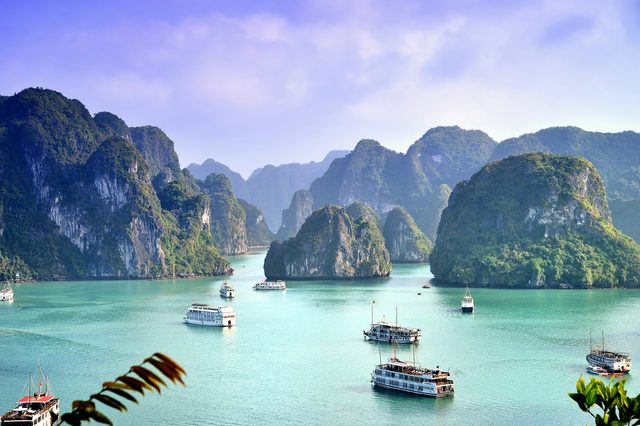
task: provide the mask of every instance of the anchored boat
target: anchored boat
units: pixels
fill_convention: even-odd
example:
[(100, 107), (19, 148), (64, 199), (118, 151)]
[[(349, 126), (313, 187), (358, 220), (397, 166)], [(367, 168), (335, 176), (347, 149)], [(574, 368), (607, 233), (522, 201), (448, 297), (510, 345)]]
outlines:
[(222, 327), (231, 327), (236, 325), (236, 314), (233, 308), (228, 306), (223, 306), (215, 307), (205, 304), (201, 304), (193, 303), (187, 310), (183, 319), (184, 323), (195, 325)]
[(282, 280), (281, 280), (274, 281), (262, 281), (257, 283), (252, 287), (256, 290), (286, 290), (286, 282)]
[(231, 299), (235, 297), (235, 289), (225, 280), (221, 286), (220, 287), (219, 292), (221, 297)]
[(422, 336), (421, 329), (404, 327), (398, 325), (397, 316), (397, 307), (396, 310), (396, 324), (389, 324), (383, 316), (380, 322), (376, 323), (373, 322), (373, 305), (372, 303), (371, 312), (371, 326), (369, 330), (363, 330), (364, 338), (373, 341), (403, 344), (417, 343)]
[(466, 293), (461, 300), (461, 308), (463, 313), (473, 313), (474, 309), (474, 301), (473, 297), (472, 297), (468, 286), (467, 285), (466, 292)]
[(587, 371), (594, 374), (602, 375), (601, 372), (607, 372), (604, 375), (620, 375), (628, 373), (631, 369), (632, 365), (632, 359), (628, 353), (611, 351), (605, 349), (604, 334), (603, 332), (602, 339), (602, 348), (593, 348), (590, 335), (590, 352), (586, 357), (588, 364)]
[(450, 373), (443, 371), (438, 367), (432, 369), (420, 368), (415, 362), (411, 363), (399, 360), (396, 355), (395, 346), (394, 344), (393, 354), (385, 364), (381, 362), (375, 368), (371, 375), (371, 381), (374, 386), (414, 394), (439, 398), (454, 395), (454, 384), (450, 377)]
[[(37, 388), (30, 376), (27, 387), (27, 395), (16, 401), (17, 407), (0, 416), (0, 426), (52, 426), (58, 424), (59, 412), (59, 398), (53, 395), (49, 383), (47, 376), (43, 373), (39, 366), (37, 376), (38, 384)], [(33, 389), (38, 389), (32, 392)]]

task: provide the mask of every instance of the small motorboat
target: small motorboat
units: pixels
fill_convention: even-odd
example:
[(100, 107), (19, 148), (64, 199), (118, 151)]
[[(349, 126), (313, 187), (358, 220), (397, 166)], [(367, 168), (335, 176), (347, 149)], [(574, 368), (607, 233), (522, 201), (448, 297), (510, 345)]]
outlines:
[(619, 377), (624, 375), (624, 373), (618, 372), (613, 372), (599, 366), (591, 364), (588, 364), (586, 370), (591, 374), (602, 376), (611, 377)]

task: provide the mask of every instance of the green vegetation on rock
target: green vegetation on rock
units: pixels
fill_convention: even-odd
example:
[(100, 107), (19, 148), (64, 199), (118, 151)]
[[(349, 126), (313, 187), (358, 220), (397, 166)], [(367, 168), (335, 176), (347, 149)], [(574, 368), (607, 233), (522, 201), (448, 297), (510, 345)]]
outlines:
[(376, 220), (370, 220), (368, 213), (351, 219), (346, 209), (338, 206), (330, 205), (314, 211), (304, 223), (296, 236), (281, 243), (273, 241), (265, 259), (264, 266), (265, 275), (270, 279), (284, 278), (289, 279), (319, 278), (332, 279), (350, 279), (388, 276), (391, 270), (389, 254), (384, 245), (384, 241)]
[(248, 246), (252, 247), (263, 246), (268, 246), (275, 238), (275, 234), (271, 232), (266, 223), (262, 212), (259, 208), (241, 199), (237, 199), (245, 212), (245, 220)]
[(463, 181), (456, 186), (442, 215), (435, 246), (430, 258), (431, 268), (436, 279), (443, 282), (481, 286), (532, 287), (610, 287), (623, 286), (636, 287), (640, 285), (640, 246), (616, 229), (612, 224), (603, 183), (598, 172), (593, 165), (583, 158), (559, 156), (541, 153), (533, 153), (508, 158), (488, 164), (468, 181)]
[(224, 174), (210, 174), (205, 181), (200, 181), (199, 184), (202, 191), (209, 196), (212, 202), (211, 207), (211, 231), (216, 245), (221, 252), (226, 255), (234, 255), (246, 253), (248, 249), (244, 210), (233, 193), (230, 180)]
[(383, 230), (386, 246), (389, 251), (392, 262), (403, 263), (427, 263), (432, 249), (432, 243), (418, 227), (409, 213), (403, 207), (396, 207), (387, 214)]
[[(218, 253), (208, 229), (209, 216), (204, 211), (210, 207), (209, 197), (199, 193), (197, 185), (179, 170), (172, 142), (155, 128), (144, 128), (144, 153), (132, 144), (131, 131), (118, 116), (104, 112), (92, 117), (79, 101), (68, 99), (53, 90), (27, 89), (0, 102), (0, 246), (3, 274), (11, 274), (18, 270), (37, 279), (126, 278), (166, 277), (175, 275), (217, 275), (231, 272), (228, 264)], [(151, 175), (147, 161), (171, 170), (174, 187), (162, 194), (162, 203), (151, 184)]]
[(335, 160), (324, 175), (314, 181), (310, 188), (316, 208), (326, 204), (348, 205), (356, 200), (371, 206), (379, 215), (384, 215), (396, 206), (402, 206), (411, 214), (420, 229), (429, 237), (434, 238), (441, 211), (445, 207), (450, 190), (459, 180), (469, 177), (487, 161), (496, 143), (483, 132), (463, 129), (455, 126), (432, 128), (410, 147), (406, 154), (396, 153), (371, 140), (361, 140), (352, 152), (344, 158)]

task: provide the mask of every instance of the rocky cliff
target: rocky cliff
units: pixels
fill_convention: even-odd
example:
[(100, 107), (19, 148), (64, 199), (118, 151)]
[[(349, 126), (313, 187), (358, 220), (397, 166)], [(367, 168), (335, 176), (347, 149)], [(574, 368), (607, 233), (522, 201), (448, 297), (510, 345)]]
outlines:
[(396, 207), (388, 213), (385, 221), (383, 231), (386, 246), (390, 254), (391, 261), (399, 263), (427, 263), (432, 247), (432, 243), (417, 226), (410, 214), (403, 207)]
[[(132, 144), (131, 131), (121, 119), (111, 113), (99, 113), (94, 119), (79, 101), (69, 99), (51, 90), (27, 89), (0, 102), (0, 247), (3, 257), (23, 263), (35, 279), (79, 278), (124, 278), (161, 277), (190, 272), (176, 267), (176, 249), (193, 236), (177, 225), (173, 212), (163, 209), (151, 182), (150, 169), (139, 150)], [(200, 271), (204, 276), (230, 272), (228, 264), (214, 249), (213, 255)], [(190, 255), (180, 254), (189, 262), (200, 258), (199, 252)]]
[(248, 249), (247, 233), (245, 221), (245, 212), (232, 191), (231, 182), (225, 175), (219, 174), (210, 174), (206, 180), (200, 182), (200, 186), (203, 192), (209, 196), (211, 200), (211, 228), (214, 240), (219, 250), (226, 255), (236, 255), (246, 253)]
[(594, 166), (583, 158), (558, 156), (540, 153), (532, 153), (508, 158), (488, 164), (468, 181), (463, 181), (456, 186), (442, 215), (435, 246), (430, 258), (432, 272), (437, 280), (453, 283), (483, 286), (535, 287), (607, 287), (624, 286), (637, 287), (640, 283), (640, 246), (613, 227), (602, 180)]
[(319, 278), (328, 279), (352, 279), (388, 276), (391, 270), (389, 254), (384, 245), (384, 241), (376, 222), (367, 220), (366, 216), (351, 218), (344, 207), (327, 206), (313, 212), (305, 222), (296, 236), (282, 243), (276, 242), (272, 243), (265, 259), (264, 268), (267, 279), (276, 279), (280, 278), (291, 279)]
[(310, 192), (307, 190), (299, 190), (294, 195), (288, 208), (282, 211), (282, 224), (278, 230), (276, 238), (279, 242), (295, 236), (306, 219), (313, 211), (313, 199)]
[(242, 207), (245, 213), (245, 220), (248, 246), (252, 247), (263, 246), (267, 246), (275, 239), (275, 234), (271, 232), (266, 223), (262, 212), (259, 208), (239, 198), (238, 201)]

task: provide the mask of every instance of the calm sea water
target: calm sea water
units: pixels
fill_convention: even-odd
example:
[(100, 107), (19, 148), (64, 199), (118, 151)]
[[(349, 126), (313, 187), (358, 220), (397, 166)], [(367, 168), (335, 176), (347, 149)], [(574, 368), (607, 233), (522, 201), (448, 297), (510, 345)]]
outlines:
[[(0, 408), (7, 411), (22, 394), (29, 373), (39, 361), (48, 374), (54, 390), (62, 399), (63, 410), (69, 409), (72, 399), (85, 398), (99, 389), (101, 383), (125, 372), (129, 366), (158, 350), (171, 355), (187, 369), (187, 388), (175, 386), (158, 396), (147, 396), (125, 416), (106, 410), (118, 424), (164, 424), (168, 425), (235, 424), (440, 424), (444, 425), (583, 424), (587, 419), (567, 396), (584, 370), (590, 330), (598, 337), (604, 328), (609, 346), (630, 352), (640, 363), (640, 291), (581, 291), (473, 290), (477, 313), (463, 316), (458, 307), (463, 290), (452, 288), (420, 289), (430, 273), (427, 265), (395, 265), (391, 278), (356, 282), (289, 282), (287, 292), (255, 292), (250, 288), (262, 275), (263, 250), (230, 259), (236, 272), (230, 281), (237, 290), (237, 298), (230, 302), (238, 314), (238, 327), (229, 330), (187, 326), (180, 322), (186, 308), (193, 301), (224, 305), (217, 292), (222, 279), (138, 281), (58, 282), (16, 285), (14, 304), (0, 304)], [(400, 324), (422, 328), (424, 337), (415, 350), (416, 360), (425, 366), (450, 369), (456, 388), (455, 398), (438, 400), (372, 389), (369, 380), (374, 365), (389, 355), (390, 347), (362, 341), (362, 330), (369, 325), (373, 299), (376, 320), (384, 314), (393, 321), (398, 306)], [(627, 383), (634, 394), (640, 391), (639, 382), (629, 375)], [(399, 348), (399, 358), (412, 360), (411, 348)]]

